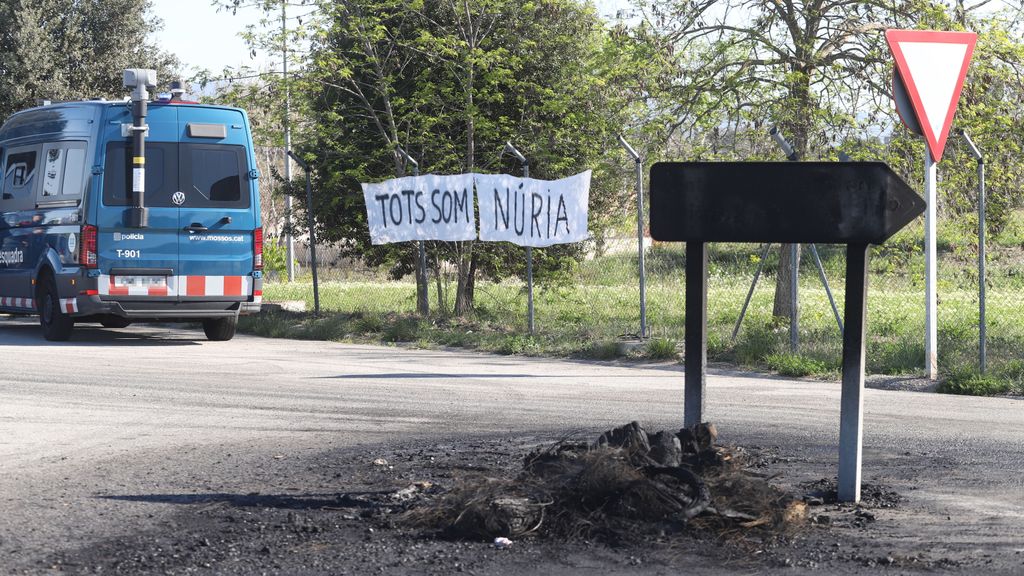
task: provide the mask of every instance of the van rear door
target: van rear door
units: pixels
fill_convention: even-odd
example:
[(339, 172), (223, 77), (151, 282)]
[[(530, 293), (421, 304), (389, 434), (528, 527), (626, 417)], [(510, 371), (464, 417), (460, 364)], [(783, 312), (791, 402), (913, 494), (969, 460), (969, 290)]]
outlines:
[(210, 300), (247, 301), (251, 297), (253, 285), (253, 232), (257, 225), (253, 198), (254, 184), (250, 176), (250, 162), (243, 116), (238, 112), (197, 108), (179, 110), (179, 128), (183, 135), (179, 148), (179, 196), (174, 200), (179, 206), (179, 298), (183, 301)]
[(179, 155), (178, 144), (173, 142), (146, 142), (146, 160), (145, 197), (148, 210), (148, 226), (144, 228), (131, 228), (126, 225), (126, 212), (131, 203), (128, 191), (131, 183), (131, 144), (124, 140), (118, 139), (109, 142), (105, 150), (102, 203), (104, 207), (98, 211), (96, 222), (98, 229), (97, 245), (101, 275), (98, 284), (98, 292), (106, 298), (129, 300), (137, 298), (176, 300), (173, 276), (178, 267), (178, 250), (179, 211), (172, 201), (172, 196), (177, 190)]

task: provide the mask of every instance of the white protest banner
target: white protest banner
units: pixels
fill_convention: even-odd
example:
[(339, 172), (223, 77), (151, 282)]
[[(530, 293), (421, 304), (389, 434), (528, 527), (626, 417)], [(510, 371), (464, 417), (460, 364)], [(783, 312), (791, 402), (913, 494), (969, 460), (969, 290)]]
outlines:
[(398, 178), (374, 184), (363, 183), (362, 187), (367, 209), (367, 218), (372, 244), (382, 244), (414, 240), (433, 240), (454, 241), (475, 239), (477, 235), (474, 214), (473, 174), (455, 175), (428, 175)]
[(588, 211), (591, 170), (573, 176), (555, 181), (538, 180), (501, 174), (475, 176), (480, 217), (480, 239), (484, 241), (508, 241), (521, 246), (544, 247), (556, 244), (579, 242), (588, 238)]

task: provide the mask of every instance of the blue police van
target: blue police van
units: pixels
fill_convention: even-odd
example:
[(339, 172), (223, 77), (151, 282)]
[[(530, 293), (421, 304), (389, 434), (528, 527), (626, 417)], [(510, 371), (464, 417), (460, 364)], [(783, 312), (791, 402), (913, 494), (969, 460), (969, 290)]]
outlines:
[(262, 236), (255, 156), (248, 117), (242, 109), (183, 102), (179, 95), (151, 101), (148, 90), (156, 86), (155, 72), (148, 70), (126, 70), (125, 86), (132, 89), (132, 99), (123, 102), (89, 101), (50, 104), (14, 113), (0, 129), (0, 314), (37, 314), (46, 340), (68, 340), (76, 323), (99, 323), (106, 327), (124, 327), (134, 322), (201, 322), (209, 340), (228, 340), (234, 335), (239, 315), (259, 312), (262, 296)]

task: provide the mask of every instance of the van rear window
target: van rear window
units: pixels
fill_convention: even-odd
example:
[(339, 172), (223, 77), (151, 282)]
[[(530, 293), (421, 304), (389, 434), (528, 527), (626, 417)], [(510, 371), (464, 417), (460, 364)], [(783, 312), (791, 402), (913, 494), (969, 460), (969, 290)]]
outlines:
[[(180, 207), (171, 201), (174, 192), (184, 192), (185, 200), (181, 207), (196, 208), (248, 208), (251, 202), (246, 179), (247, 172), (245, 148), (241, 146), (204, 144), (146, 142), (145, 206), (150, 207)], [(108, 145), (104, 173), (103, 200), (105, 205), (127, 206), (131, 203), (129, 186), (131, 181), (130, 143), (114, 142)]]

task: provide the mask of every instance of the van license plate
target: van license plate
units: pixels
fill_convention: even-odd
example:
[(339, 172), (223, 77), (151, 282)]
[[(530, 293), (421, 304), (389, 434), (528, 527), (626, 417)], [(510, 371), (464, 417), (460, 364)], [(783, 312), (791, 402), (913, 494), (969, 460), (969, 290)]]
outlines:
[(115, 276), (113, 282), (115, 286), (144, 288), (157, 287), (166, 287), (166, 276)]

